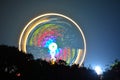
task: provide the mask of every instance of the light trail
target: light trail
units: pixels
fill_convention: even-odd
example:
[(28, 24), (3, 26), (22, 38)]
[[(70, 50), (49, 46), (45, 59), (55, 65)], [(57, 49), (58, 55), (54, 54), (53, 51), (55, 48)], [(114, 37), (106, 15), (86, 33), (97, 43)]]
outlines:
[[(81, 65), (82, 64), (85, 58), (86, 52), (86, 40), (83, 32), (79, 25), (74, 21), (70, 18), (62, 14), (54, 13), (48, 13), (41, 15), (32, 19), (25, 27), (21, 33), (20, 36), (18, 46), (19, 50), (24, 52), (27, 53), (26, 49), (26, 45), (27, 39), (31, 31), (38, 25), (45, 22), (49, 21), (49, 19), (45, 19), (41, 20), (40, 18), (47, 16), (52, 16), (50, 15), (58, 16), (62, 17), (70, 21), (77, 27), (80, 32), (81, 33), (84, 45), (83, 56), (83, 57), (80, 63), (78, 64)], [(76, 61), (74, 62), (78, 62), (79, 58), (77, 57)], [(81, 50), (80, 53), (77, 55), (80, 56), (81, 56)], [(35, 22), (34, 24), (32, 23)], [(31, 28), (28, 28), (29, 27)]]

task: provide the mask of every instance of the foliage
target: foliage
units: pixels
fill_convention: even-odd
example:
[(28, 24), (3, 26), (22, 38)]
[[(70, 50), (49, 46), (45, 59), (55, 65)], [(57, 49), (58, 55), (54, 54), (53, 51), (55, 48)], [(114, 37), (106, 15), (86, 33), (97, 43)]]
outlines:
[(103, 76), (103, 80), (120, 80), (120, 61), (116, 59), (114, 62), (106, 72), (104, 72)]
[(79, 67), (78, 65), (68, 66), (65, 61), (60, 60), (60, 61), (57, 62), (53, 65), (51, 65), (51, 62), (47, 62), (43, 60), (40, 59), (34, 60), (33, 56), (30, 54), (26, 54), (20, 51), (16, 48), (15, 47), (11, 47), (3, 45), (1, 45), (0, 48), (0, 53), (1, 51), (0, 58), (0, 80), (33, 80), (37, 79), (42, 80), (99, 80), (98, 76), (95, 72), (95, 71), (89, 68), (87, 68), (83, 66), (84, 67)]

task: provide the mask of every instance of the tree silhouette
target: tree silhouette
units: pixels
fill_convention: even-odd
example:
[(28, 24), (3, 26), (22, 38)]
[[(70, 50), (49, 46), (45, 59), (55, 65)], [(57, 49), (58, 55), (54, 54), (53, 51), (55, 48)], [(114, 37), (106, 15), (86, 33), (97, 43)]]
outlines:
[(34, 60), (34, 58), (30, 53), (25, 54), (25, 53), (20, 51), (16, 48), (15, 47), (11, 47), (3, 45), (1, 45), (0, 48), (0, 71), (1, 77), (0, 75), (0, 80), (33, 80), (37, 79), (42, 80), (99, 80), (99, 78), (97, 74), (96, 75), (95, 71), (89, 68), (83, 67), (85, 66), (81, 67), (80, 67), (76, 64), (72, 66), (67, 65), (67, 63), (66, 62), (62, 60), (55, 62), (55, 64), (54, 65), (49, 62), (40, 59)]
[(117, 58), (114, 62), (106, 72), (104, 72), (103, 76), (103, 80), (120, 80), (120, 62)]

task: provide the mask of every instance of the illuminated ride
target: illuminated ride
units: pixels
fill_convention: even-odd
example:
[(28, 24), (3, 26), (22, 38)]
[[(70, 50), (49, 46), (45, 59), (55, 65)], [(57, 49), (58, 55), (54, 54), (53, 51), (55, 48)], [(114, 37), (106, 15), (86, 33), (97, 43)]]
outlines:
[(39, 59), (39, 58), (47, 61), (51, 61), (51, 60), (55, 62), (55, 61), (62, 60), (67, 61), (65, 62), (69, 65), (78, 64), (79, 66), (83, 63), (86, 53), (86, 42), (84, 34), (79, 25), (74, 21), (70, 18), (64, 15), (56, 13), (48, 13), (39, 16), (31, 20), (24, 28), (20, 36), (19, 41), (19, 50), (24, 52), (27, 53), (31, 53), (34, 57), (35, 59)]

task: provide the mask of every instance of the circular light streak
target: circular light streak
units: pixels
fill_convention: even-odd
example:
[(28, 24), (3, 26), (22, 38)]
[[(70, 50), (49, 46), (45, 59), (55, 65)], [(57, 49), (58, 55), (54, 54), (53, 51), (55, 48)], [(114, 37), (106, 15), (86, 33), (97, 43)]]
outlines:
[[(82, 30), (78, 24), (70, 18), (62, 14), (54, 13), (48, 13), (44, 14), (32, 19), (24, 28), (20, 36), (19, 41), (19, 50), (24, 52), (26, 53), (30, 51), (28, 50), (27, 52), (27, 46), (29, 46), (32, 45), (33, 47), (33, 43), (34, 41), (34, 46), (38, 46), (40, 48), (45, 47), (43, 48), (48, 48), (49, 50), (50, 55), (51, 53), (51, 57), (57, 59), (55, 55), (58, 55), (59, 57), (60, 60), (61, 56), (62, 56), (63, 61), (65, 58), (66, 60), (66, 55), (70, 55), (72, 59), (75, 57), (75, 59), (73, 60), (68, 59), (67, 60), (68, 63), (75, 64), (79, 64), (79, 66), (83, 63), (86, 53), (86, 42), (84, 34)], [(56, 41), (63, 41), (65, 40), (64, 38), (69, 41), (67, 38), (67, 36), (63, 37), (64, 35), (61, 34), (63, 34), (66, 27), (65, 27), (66, 25), (71, 27), (74, 26), (75, 26), (80, 33), (82, 37), (83, 43), (83, 49), (80, 49), (80, 48), (75, 51), (75, 49), (67, 46), (68, 47), (63, 47), (64, 43), (61, 43), (61, 44), (58, 42)], [(72, 23), (70, 24), (69, 24), (61, 20), (63, 17), (65, 21), (70, 22)], [(58, 19), (59, 20), (61, 21), (58, 21), (57, 22), (57, 18), (53, 18), (54, 16), (59, 18)], [(62, 48), (60, 48), (58, 47), (62, 44)], [(52, 22), (51, 24), (51, 21), (55, 21), (57, 23)], [(38, 37), (37, 38), (33, 36), (37, 36), (38, 34)], [(68, 28), (68, 30), (67, 32), (70, 33)], [(64, 34), (67, 35), (65, 34), (69, 35), (66, 33)], [(38, 39), (37, 40), (37, 41), (34, 40)], [(70, 41), (72, 42), (74, 42), (74, 41)], [(76, 41), (78, 42), (77, 39)], [(42, 29), (41, 27), (42, 25)], [(33, 35), (32, 33), (33, 31)], [(28, 44), (29, 41), (29, 45)], [(82, 58), (81, 56), (82, 54)], [(64, 29), (63, 27), (64, 26)], [(39, 29), (36, 29), (37, 28)], [(39, 34), (40, 33), (42, 34)], [(72, 34), (71, 35), (72, 37)], [(70, 43), (71, 44), (73, 43)], [(63, 48), (65, 49), (62, 49)], [(76, 53), (78, 54), (75, 54)]]

